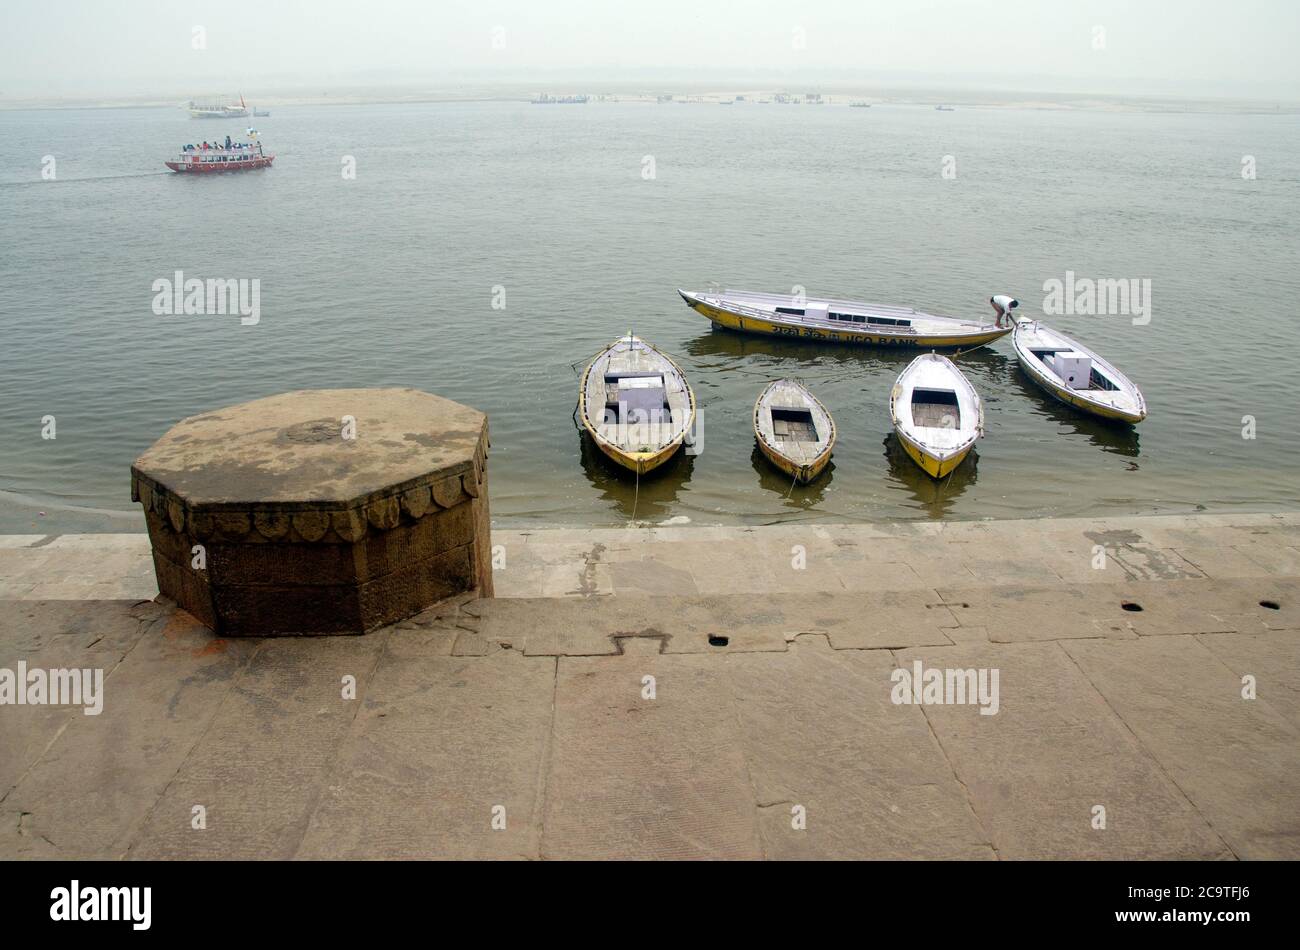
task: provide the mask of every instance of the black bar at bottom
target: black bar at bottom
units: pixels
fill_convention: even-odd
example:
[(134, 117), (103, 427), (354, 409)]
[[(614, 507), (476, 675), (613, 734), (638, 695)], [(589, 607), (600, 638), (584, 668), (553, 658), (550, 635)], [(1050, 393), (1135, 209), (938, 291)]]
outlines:
[(550, 939), (603, 924), (614, 941), (659, 933), (660, 940), (695, 917), (691, 930), (765, 934), (784, 924), (816, 930), (846, 924), (863, 936), (888, 930), (928, 939), (959, 932), (972, 938), (1119, 933), (1186, 936), (1193, 931), (1225, 939), (1281, 928), (1293, 914), (1294, 863), (1062, 862), (924, 863), (556, 863), (270, 862), (164, 862), (160, 863), (50, 862), (0, 864), (0, 899), (7, 937), (33, 931), (131, 936), (287, 936), (337, 941), (351, 935), (374, 938), (389, 927), (420, 928), (435, 925), (446, 940), (463, 925), (473, 934), (500, 936), (517, 927), (535, 940)]

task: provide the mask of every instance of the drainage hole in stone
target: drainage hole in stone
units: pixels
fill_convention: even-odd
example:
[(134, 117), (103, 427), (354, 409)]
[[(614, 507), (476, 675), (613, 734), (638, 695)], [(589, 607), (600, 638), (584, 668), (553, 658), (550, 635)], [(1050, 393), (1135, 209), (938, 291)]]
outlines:
[(1270, 600), (1262, 600), (1258, 602), (1260, 606), (1272, 610), (1280, 610), (1280, 605), (1278, 602)]
[(719, 647), (726, 647), (729, 643), (729, 637), (718, 635), (710, 635), (708, 638), (708, 642), (710, 646)]
[(1139, 604), (1135, 602), (1124, 601), (1120, 604), (1123, 610), (1131, 612), (1142, 612), (1144, 608)]

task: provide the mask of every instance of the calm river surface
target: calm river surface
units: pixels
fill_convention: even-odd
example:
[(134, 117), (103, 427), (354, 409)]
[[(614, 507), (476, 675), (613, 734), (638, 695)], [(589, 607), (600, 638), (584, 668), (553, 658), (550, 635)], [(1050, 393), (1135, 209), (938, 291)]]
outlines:
[[(551, 107), (502, 103), (281, 107), (256, 122), (277, 163), (267, 171), (204, 178), (169, 174), (160, 163), (188, 141), (243, 131), (242, 121), (195, 121), (176, 109), (0, 111), (0, 531), (143, 530), (129, 497), (129, 463), (181, 416), (293, 388), (415, 386), (471, 404), (490, 413), (492, 513), (497, 524), (603, 524), (688, 518), (692, 523), (999, 518), (1295, 508), (1300, 501), (1300, 126), (1294, 117), (824, 106), (605, 103)], [(717, 285), (788, 292), (790, 287), (987, 319), (990, 293), (1017, 295), (1025, 312), (1042, 312), (1045, 280), (1078, 276), (1151, 280), (1151, 322), (1137, 327), (1128, 316), (1060, 316), (1049, 321), (1111, 359), (1143, 388), (1152, 414), (1135, 430), (1116, 428), (1055, 405), (1024, 379), (1007, 339), (958, 359), (986, 401), (987, 431), (975, 460), (937, 486), (891, 445), (887, 402), (907, 353), (806, 345), (715, 331), (676, 297), (675, 288)], [(678, 358), (700, 398), (705, 449), (635, 486), (585, 446), (572, 419), (582, 361), (629, 328)], [(769, 378), (800, 376), (834, 413), (841, 433), (829, 477), (795, 492), (754, 453), (752, 401)], [(260, 280), (260, 324), (242, 327), (238, 316), (155, 316), (152, 283), (180, 269), (186, 276)], [(55, 416), (57, 439), (42, 439), (42, 417)], [(56, 179), (41, 180), (44, 156), (55, 156)], [(1242, 178), (1243, 156), (1254, 156), (1257, 179)], [(1257, 438), (1243, 439), (1243, 416), (1254, 417)], [(355, 180), (341, 174), (346, 155), (355, 158)], [(493, 309), (494, 286), (504, 288), (505, 309)]]

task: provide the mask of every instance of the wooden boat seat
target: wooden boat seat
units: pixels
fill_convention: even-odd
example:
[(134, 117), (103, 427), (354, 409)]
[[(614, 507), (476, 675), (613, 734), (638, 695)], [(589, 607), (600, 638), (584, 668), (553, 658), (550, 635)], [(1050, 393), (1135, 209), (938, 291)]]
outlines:
[(665, 416), (660, 422), (635, 422), (621, 426), (615, 421), (609, 421), (597, 427), (598, 434), (614, 443), (631, 447), (643, 446), (650, 448), (661, 446), (674, 430), (673, 423)]
[(613, 354), (609, 359), (605, 373), (607, 379), (611, 377), (631, 377), (647, 375), (661, 375), (663, 370), (658, 362), (650, 358), (649, 354), (639, 350)]
[(791, 423), (784, 430), (778, 429), (775, 434), (778, 442), (818, 443), (818, 438), (815, 428), (810, 424)]
[(922, 401), (914, 398), (911, 408), (913, 425), (926, 427), (955, 429), (960, 427), (960, 409), (955, 400), (955, 395), (953, 403), (945, 402)]
[(782, 443), (793, 443), (797, 442), (818, 443), (819, 437), (811, 412), (802, 408), (783, 408), (774, 406), (770, 409), (771, 421), (771, 433), (776, 441)]
[(636, 411), (644, 412), (647, 416), (661, 413), (668, 408), (665, 389), (661, 386), (653, 388), (620, 389), (617, 404), (621, 406), (626, 406), (629, 412)]

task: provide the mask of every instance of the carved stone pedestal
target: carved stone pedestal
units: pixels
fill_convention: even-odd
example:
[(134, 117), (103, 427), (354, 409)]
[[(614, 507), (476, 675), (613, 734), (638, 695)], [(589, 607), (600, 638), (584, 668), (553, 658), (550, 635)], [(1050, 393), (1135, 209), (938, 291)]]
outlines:
[(491, 597), (492, 583), (486, 462), (488, 435), (486, 415), (449, 400), (413, 389), (299, 390), (183, 419), (138, 459), (132, 467), (132, 497), (144, 506), (159, 589), (224, 637), (356, 633), (399, 621), (450, 595), (472, 589)]

